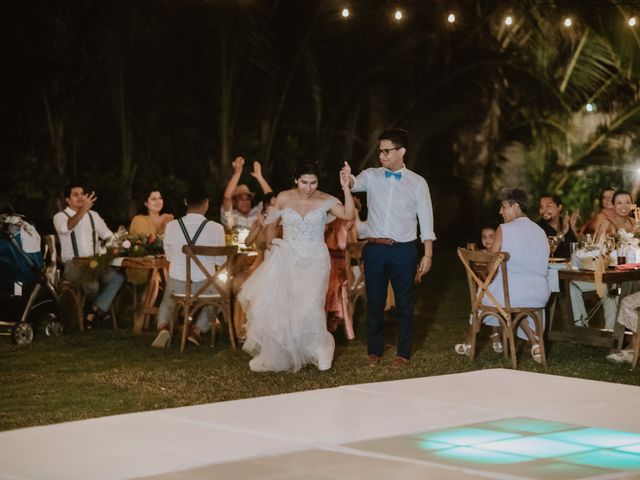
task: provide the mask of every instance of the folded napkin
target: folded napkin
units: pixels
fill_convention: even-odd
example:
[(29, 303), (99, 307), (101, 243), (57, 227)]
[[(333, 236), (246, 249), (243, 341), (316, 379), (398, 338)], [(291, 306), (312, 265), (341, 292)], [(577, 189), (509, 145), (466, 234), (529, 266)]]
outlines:
[(619, 271), (623, 271), (640, 269), (640, 263), (629, 263), (631, 264), (616, 265), (615, 270)]

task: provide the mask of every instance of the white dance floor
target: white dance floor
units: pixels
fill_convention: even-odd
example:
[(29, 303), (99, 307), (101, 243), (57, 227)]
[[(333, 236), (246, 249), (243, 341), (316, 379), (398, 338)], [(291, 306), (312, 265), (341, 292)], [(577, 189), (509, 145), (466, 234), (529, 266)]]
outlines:
[(598, 382), (500, 369), (353, 386), (116, 416), (10, 431), (0, 433), (0, 479), (13, 479), (206, 479), (341, 480), (350, 479), (507, 479), (640, 478), (640, 387)]

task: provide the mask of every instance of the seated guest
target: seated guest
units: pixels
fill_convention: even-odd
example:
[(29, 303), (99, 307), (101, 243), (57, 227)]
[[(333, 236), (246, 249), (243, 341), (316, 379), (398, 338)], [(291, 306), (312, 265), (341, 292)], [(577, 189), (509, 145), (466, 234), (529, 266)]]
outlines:
[[(229, 229), (235, 226), (249, 228), (258, 216), (262, 208), (260, 204), (252, 207), (251, 202), (255, 194), (244, 184), (238, 184), (240, 179), (245, 161), (243, 157), (237, 157), (232, 163), (233, 173), (231, 178), (225, 189), (223, 201), (221, 209), (221, 222), (224, 227)], [(265, 194), (272, 192), (271, 188), (262, 175), (261, 166), (257, 161), (253, 163), (253, 172), (250, 174), (257, 180)]]
[(543, 194), (540, 199), (539, 211), (540, 219), (537, 223), (545, 232), (547, 236), (556, 236), (558, 240), (557, 247), (553, 255), (560, 258), (570, 258), (569, 244), (578, 241), (576, 224), (578, 217), (577, 211), (569, 215), (561, 216), (563, 205), (559, 195)]
[(64, 263), (64, 278), (75, 283), (81, 284), (88, 296), (89, 306), (85, 306), (88, 311), (84, 319), (84, 325), (87, 330), (92, 330), (95, 318), (102, 319), (106, 316), (110, 306), (124, 281), (124, 275), (117, 270), (112, 268), (107, 269), (98, 280), (87, 282), (82, 281), (84, 267), (73, 262), (73, 257), (89, 257), (100, 252), (100, 240), (109, 240), (113, 234), (99, 214), (91, 209), (97, 199), (94, 192), (87, 194), (82, 186), (76, 183), (66, 186), (65, 193), (67, 208), (55, 215), (53, 221), (61, 246), (61, 258)]
[(589, 234), (593, 234), (597, 229), (597, 227), (602, 220), (602, 217), (609, 218), (613, 218), (615, 214), (613, 204), (613, 196), (616, 190), (609, 188), (602, 190), (599, 201), (601, 209), (582, 226), (580, 233), (584, 235)]
[[(210, 205), (208, 195), (204, 188), (197, 186), (191, 186), (187, 192), (185, 202), (187, 209), (186, 216), (168, 223), (165, 230), (164, 245), (166, 258), (170, 262), (169, 273), (165, 290), (159, 309), (157, 322), (159, 333), (151, 346), (166, 349), (170, 340), (170, 326), (173, 318), (174, 302), (172, 298), (173, 293), (186, 293), (186, 259), (181, 247), (190, 244), (208, 246), (225, 246), (224, 228), (219, 224), (204, 217)], [(211, 322), (216, 313), (211, 305), (200, 309), (196, 323), (192, 327), (187, 340), (198, 347), (201, 342), (201, 335), (209, 330)], [(191, 272), (192, 290), (197, 291), (204, 285), (206, 278), (199, 268), (192, 268)], [(212, 272), (216, 265), (221, 265), (225, 263), (226, 257), (201, 257), (202, 264)], [(215, 293), (210, 285), (211, 293)]]
[[(598, 213), (595, 218), (596, 231), (600, 225), (605, 225), (605, 234), (608, 236), (615, 236), (620, 227), (628, 232), (634, 232), (635, 228), (635, 224), (629, 216), (632, 207), (631, 196), (629, 192), (618, 190), (613, 194), (614, 216)], [(578, 326), (585, 326), (588, 320), (588, 316), (584, 302), (583, 293), (597, 290), (594, 282), (572, 281), (570, 284), (570, 293), (574, 322)], [(602, 300), (603, 310), (606, 329), (613, 329), (615, 323), (617, 304), (616, 298), (608, 293)]]
[(349, 341), (355, 338), (352, 319), (349, 314), (348, 303), (348, 296), (347, 271), (346, 254), (348, 243), (358, 240), (353, 221), (346, 221), (337, 219), (327, 225), (325, 233), (325, 242), (329, 251), (331, 265), (327, 293), (325, 301), (325, 311), (327, 315), (327, 329), (334, 334), (340, 325), (344, 328), (346, 337)]
[[(265, 220), (266, 220), (268, 208), (275, 206), (276, 197), (272, 191), (264, 195), (262, 206), (262, 212), (254, 221), (244, 243), (248, 247), (255, 245), (255, 249), (257, 253), (256, 258), (249, 268), (236, 274), (233, 278), (233, 289), (234, 295), (238, 293), (247, 279), (257, 268), (271, 251), (267, 248), (266, 227)], [(244, 343), (246, 335), (246, 316), (239, 302), (234, 303), (234, 329), (239, 340)], [(279, 224), (278, 228), (279, 232), (276, 236), (281, 237), (282, 228)]]
[[(640, 306), (640, 292), (636, 292), (623, 298), (621, 302), (617, 318), (617, 322), (633, 332), (631, 345), (634, 345), (637, 340), (637, 336), (639, 335), (638, 328), (639, 319), (638, 318)], [(628, 363), (632, 363), (633, 353), (633, 349), (625, 349), (607, 355), (607, 360), (613, 363), (619, 364)]]
[(492, 247), (495, 236), (496, 230), (493, 226), (484, 226), (481, 230), (481, 235), (480, 239), (481, 251), (491, 251), (491, 247)]
[(265, 222), (269, 208), (275, 206), (276, 197), (273, 192), (267, 192), (264, 196), (261, 206), (262, 207), (261, 214), (256, 217), (244, 242), (247, 247), (255, 245), (259, 258), (256, 265), (254, 261), (255, 269), (264, 258), (264, 255), (270, 251), (267, 249), (266, 226)]
[[(154, 189), (146, 192), (143, 203), (146, 214), (138, 214), (133, 218), (129, 227), (129, 234), (135, 236), (163, 235), (166, 227), (167, 223), (174, 219), (173, 215), (168, 213), (161, 213), (164, 206), (163, 198), (159, 190)], [(151, 307), (155, 304), (158, 294), (160, 283), (159, 274), (156, 273), (150, 281), (150, 287), (147, 297), (142, 299), (143, 304), (147, 307)], [(128, 281), (135, 285), (142, 285), (146, 283), (148, 274), (147, 271), (138, 269), (127, 269), (126, 273)]]
[[(500, 214), (505, 222), (497, 228), (491, 252), (506, 252), (510, 255), (507, 265), (510, 305), (514, 307), (545, 307), (550, 294), (547, 278), (549, 247), (547, 238), (543, 230), (526, 216), (528, 205), (526, 193), (520, 188), (505, 188), (500, 192), (499, 199), (501, 203)], [(529, 340), (531, 344), (531, 355), (536, 363), (541, 363), (540, 339), (534, 334), (534, 324), (532, 318), (521, 322), (517, 334), (521, 338)], [(504, 306), (503, 283), (499, 274), (489, 286), (489, 292)], [(460, 354), (469, 354), (471, 345), (467, 343), (455, 345), (455, 351)], [(485, 317), (485, 323), (489, 325), (499, 327), (499, 323), (496, 317)], [(476, 335), (471, 327), (469, 335)]]
[(147, 192), (143, 203), (147, 214), (137, 214), (132, 220), (129, 229), (130, 235), (162, 235), (168, 222), (174, 219), (173, 215), (168, 213), (161, 213), (164, 206), (163, 198), (159, 190), (152, 190)]
[(630, 215), (634, 205), (630, 193), (623, 190), (618, 190), (614, 192), (612, 199), (613, 207), (613, 214), (609, 213), (600, 212), (594, 217), (593, 221), (596, 232), (601, 225), (605, 225), (605, 235), (610, 236), (615, 236), (620, 228), (630, 232), (635, 232), (635, 224)]

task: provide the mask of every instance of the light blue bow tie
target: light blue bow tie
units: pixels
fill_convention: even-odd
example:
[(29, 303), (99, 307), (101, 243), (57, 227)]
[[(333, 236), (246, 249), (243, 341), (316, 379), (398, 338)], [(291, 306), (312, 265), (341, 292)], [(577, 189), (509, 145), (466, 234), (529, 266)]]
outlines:
[(399, 172), (392, 172), (388, 170), (385, 170), (385, 178), (388, 178), (393, 176), (395, 179), (399, 181), (401, 179), (402, 173), (398, 171)]

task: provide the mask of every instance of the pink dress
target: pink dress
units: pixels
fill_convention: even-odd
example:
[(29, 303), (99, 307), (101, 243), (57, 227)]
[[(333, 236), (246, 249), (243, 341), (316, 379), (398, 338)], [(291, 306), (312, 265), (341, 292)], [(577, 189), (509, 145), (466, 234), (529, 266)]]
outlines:
[(331, 262), (330, 273), (327, 294), (325, 304), (325, 311), (327, 314), (327, 327), (329, 331), (335, 332), (341, 324), (344, 328), (346, 337), (350, 340), (355, 338), (352, 319), (349, 314), (348, 304), (347, 275), (346, 255), (345, 252), (349, 234), (348, 223), (339, 219), (337, 219), (328, 225), (325, 235), (325, 241), (329, 250)]

